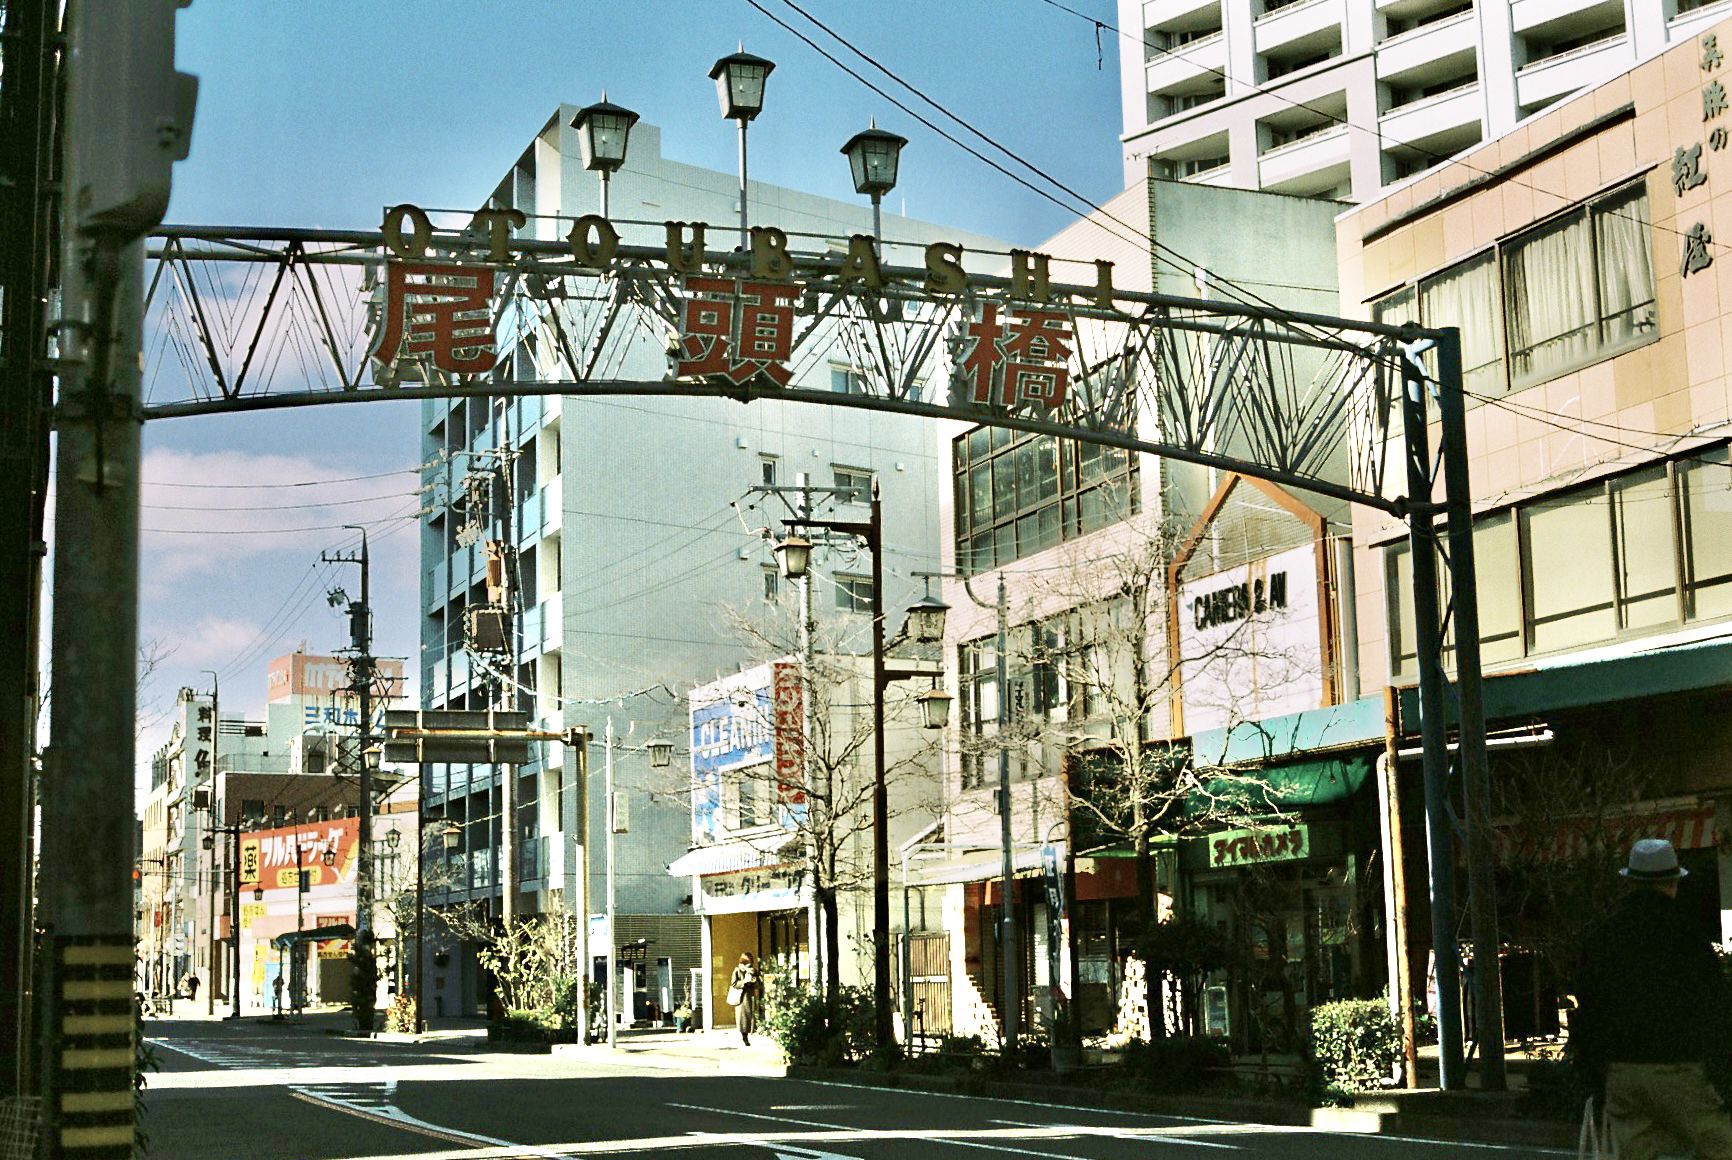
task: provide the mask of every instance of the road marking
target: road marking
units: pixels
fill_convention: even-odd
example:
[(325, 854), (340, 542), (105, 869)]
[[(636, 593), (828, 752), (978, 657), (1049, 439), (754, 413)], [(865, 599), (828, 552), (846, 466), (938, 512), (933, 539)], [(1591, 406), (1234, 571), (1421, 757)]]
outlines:
[[(875, 1088), (879, 1092), (934, 1099), (976, 1102), (991, 1100), (1027, 1106), (1053, 1107), (1057, 1110), (1086, 1111), (1095, 1115), (1176, 1121), (1210, 1127), (1210, 1134), (1251, 1133), (1336, 1135), (1313, 1127), (1224, 1121), (1165, 1113), (1141, 1112), (1107, 1108), (1082, 1108), (1069, 1105), (1048, 1105), (1003, 1096), (975, 1095), (927, 1091), (911, 1088)], [(1484, 1151), (1515, 1152), (1527, 1156), (1572, 1156), (1572, 1150), (1528, 1145), (1491, 1142), (1446, 1140), (1393, 1134), (1354, 1134), (1354, 1138)], [(829, 1088), (856, 1090), (857, 1085), (834, 1081), (800, 1078), (789, 1081)]]
[(938, 1128), (877, 1130), (740, 1111), (736, 1109), (669, 1103), (668, 1107), (796, 1125), (844, 1134), (841, 1138), (866, 1140), (905, 1139), (939, 1140), (950, 1145), (1045, 1158), (1049, 1160), (1076, 1160), (1069, 1155), (987, 1142), (991, 1139), (1072, 1139), (1089, 1136), (1119, 1137), (1125, 1131), (1137, 1132), (1136, 1137), (1162, 1143), (1191, 1144), (1200, 1147), (1242, 1150), (1238, 1145), (1165, 1137), (1182, 1133), (1184, 1129), (1135, 1129), (1093, 1128), (1083, 1125), (1040, 1125), (1031, 1130), (1023, 1128), (942, 1129)]

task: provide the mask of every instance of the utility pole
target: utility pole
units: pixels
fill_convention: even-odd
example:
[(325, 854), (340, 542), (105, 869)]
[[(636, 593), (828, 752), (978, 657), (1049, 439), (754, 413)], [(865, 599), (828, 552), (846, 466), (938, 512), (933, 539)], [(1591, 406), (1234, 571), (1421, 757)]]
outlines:
[(210, 848), (210, 895), (207, 908), (209, 944), (209, 972), (211, 976), (206, 982), (207, 1002), (207, 1015), (214, 1015), (217, 963), (219, 955), (216, 916), (218, 875), (217, 868), (219, 851), (214, 840), (219, 816), (216, 790), (219, 764), (220, 710), (218, 674), (212, 670), (200, 670), (212, 676), (210, 762), (210, 783), (207, 790), (208, 819), (213, 839)]
[(361, 599), (350, 604), (351, 647), (355, 654), (351, 689), (358, 697), (359, 723), (357, 754), (359, 761), (359, 826), (356, 886), (356, 931), (352, 961), (352, 999), (356, 1030), (367, 1034), (374, 1030), (377, 979), (373, 927), (372, 819), (373, 809), (372, 765), (367, 756), (372, 744), (372, 696), (376, 664), (372, 652), (369, 555), (366, 528), (356, 525), (344, 525), (360, 533), (360, 547), (357, 555), (321, 554), (322, 562), (353, 563), (360, 565)]

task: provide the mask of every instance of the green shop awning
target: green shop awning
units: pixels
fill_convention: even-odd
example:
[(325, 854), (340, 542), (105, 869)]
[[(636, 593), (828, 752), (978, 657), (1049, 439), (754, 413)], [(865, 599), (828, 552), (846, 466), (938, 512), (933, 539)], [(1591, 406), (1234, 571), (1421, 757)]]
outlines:
[(1375, 756), (1366, 753), (1332, 755), (1274, 765), (1215, 771), (1201, 778), (1203, 789), (1191, 793), (1187, 803), (1186, 815), (1196, 817), (1212, 813), (1228, 813), (1246, 816), (1286, 812), (1343, 802), (1361, 790), (1372, 770)]

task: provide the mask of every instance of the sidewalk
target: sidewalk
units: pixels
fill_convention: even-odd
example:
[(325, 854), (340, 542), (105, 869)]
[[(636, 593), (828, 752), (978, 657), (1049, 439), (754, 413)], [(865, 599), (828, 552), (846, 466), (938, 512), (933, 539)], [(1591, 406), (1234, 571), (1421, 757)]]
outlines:
[(557, 1054), (577, 1054), (589, 1057), (627, 1057), (632, 1064), (643, 1066), (718, 1071), (722, 1073), (782, 1077), (789, 1072), (782, 1051), (767, 1034), (759, 1034), (750, 1046), (743, 1045), (736, 1030), (726, 1029), (681, 1033), (665, 1028), (620, 1030), (616, 1037), (616, 1047), (610, 1048), (604, 1043), (588, 1045), (556, 1045), (552, 1050)]

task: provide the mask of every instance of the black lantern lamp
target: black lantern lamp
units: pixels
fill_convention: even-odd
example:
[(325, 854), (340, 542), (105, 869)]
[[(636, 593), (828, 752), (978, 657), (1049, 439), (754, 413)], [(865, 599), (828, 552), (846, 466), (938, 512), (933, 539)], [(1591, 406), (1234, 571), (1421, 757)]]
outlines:
[(775, 66), (770, 60), (744, 52), (743, 50), (717, 60), (708, 74), (716, 82), (721, 110), (725, 118), (743, 123), (753, 120), (762, 109), (766, 79)]

